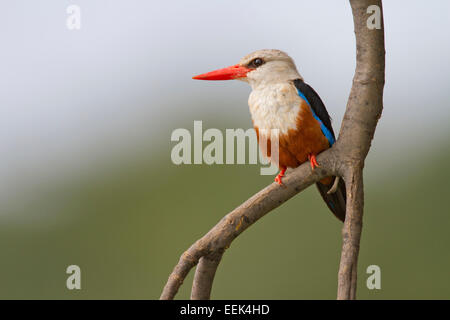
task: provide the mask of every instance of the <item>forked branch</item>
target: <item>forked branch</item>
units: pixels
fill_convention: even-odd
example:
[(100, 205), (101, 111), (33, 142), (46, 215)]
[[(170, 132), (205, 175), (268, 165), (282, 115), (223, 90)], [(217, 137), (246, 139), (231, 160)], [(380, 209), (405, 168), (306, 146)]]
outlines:
[[(332, 148), (321, 153), (317, 158), (321, 166), (312, 171), (308, 164), (304, 164), (290, 172), (283, 180), (283, 186), (273, 183), (256, 194), (223, 218), (205, 235), (184, 252), (169, 278), (160, 299), (173, 299), (182, 283), (191, 269), (198, 264), (194, 278), (191, 295), (191, 299), (209, 299), (214, 276), (222, 256), (233, 240), (260, 218), (312, 184), (327, 176), (338, 176), (344, 179), (347, 192), (346, 218), (342, 230), (343, 241), (338, 279), (338, 299), (356, 299), (357, 264), (362, 226), (363, 207), (364, 203), (363, 180), (364, 161), (368, 153), (378, 120), (381, 115), (384, 80), (385, 58), (384, 31), (381, 0), (350, 0), (353, 15), (356, 40), (356, 69), (352, 87), (340, 133), (339, 138)], [(368, 19), (378, 19), (380, 28), (369, 28)]]

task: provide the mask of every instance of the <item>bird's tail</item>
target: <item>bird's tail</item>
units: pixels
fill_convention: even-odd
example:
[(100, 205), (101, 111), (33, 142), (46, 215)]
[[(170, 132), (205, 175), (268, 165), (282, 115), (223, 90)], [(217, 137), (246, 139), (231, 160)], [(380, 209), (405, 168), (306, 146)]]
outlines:
[[(345, 218), (346, 208), (346, 188), (343, 179), (335, 177), (330, 177), (316, 183), (318, 189), (322, 197), (326, 203), (329, 208), (338, 219), (344, 222)], [(334, 188), (336, 190), (330, 190)], [(337, 186), (334, 184), (337, 183)], [(338, 179), (338, 181), (335, 180)]]

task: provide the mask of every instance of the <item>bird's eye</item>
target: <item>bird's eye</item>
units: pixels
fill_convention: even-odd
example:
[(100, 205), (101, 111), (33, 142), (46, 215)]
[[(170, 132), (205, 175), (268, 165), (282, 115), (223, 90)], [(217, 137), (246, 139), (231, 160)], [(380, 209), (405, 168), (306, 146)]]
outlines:
[(250, 62), (248, 66), (251, 68), (256, 68), (262, 65), (263, 63), (264, 65), (264, 61), (260, 58), (256, 58), (254, 59)]

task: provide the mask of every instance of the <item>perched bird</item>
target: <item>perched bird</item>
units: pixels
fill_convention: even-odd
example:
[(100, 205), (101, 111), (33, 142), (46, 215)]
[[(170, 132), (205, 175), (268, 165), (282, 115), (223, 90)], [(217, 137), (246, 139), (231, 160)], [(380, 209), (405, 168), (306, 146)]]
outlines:
[[(249, 83), (252, 89), (248, 102), (254, 127), (256, 132), (262, 153), (270, 159), (270, 136), (262, 140), (260, 135), (270, 133), (272, 129), (279, 129), (279, 145), (278, 164), (280, 172), (274, 180), (281, 185), (286, 168), (294, 168), (309, 160), (313, 171), (318, 165), (316, 155), (332, 146), (335, 142), (335, 136), (331, 124), (331, 119), (320, 97), (309, 85), (304, 82), (298, 71), (292, 58), (280, 50), (267, 49), (257, 51), (247, 55), (236, 65), (192, 77), (198, 80), (226, 80), (237, 79)], [(346, 195), (344, 182), (336, 177), (328, 177), (317, 183), (317, 187), (325, 202), (337, 218), (344, 222), (345, 216)]]

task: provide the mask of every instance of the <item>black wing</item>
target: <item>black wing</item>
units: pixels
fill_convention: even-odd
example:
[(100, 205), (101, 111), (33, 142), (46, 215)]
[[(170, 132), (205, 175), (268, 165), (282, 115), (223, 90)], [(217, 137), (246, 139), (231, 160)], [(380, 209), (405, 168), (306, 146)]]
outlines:
[(295, 86), (306, 98), (315, 114), (322, 122), (332, 135), (335, 140), (335, 135), (331, 123), (331, 119), (326, 109), (324, 104), (319, 96), (312, 87), (307, 84), (300, 79), (293, 80)]
[[(316, 185), (323, 199), (329, 208), (339, 220), (344, 221), (346, 213), (346, 190), (344, 181), (341, 178), (338, 182), (338, 187), (334, 193), (328, 194), (328, 192), (338, 178), (336, 177), (332, 177), (331, 183), (327, 185), (317, 181)], [(300, 79), (293, 80), (295, 86), (299, 92), (299, 94), (304, 96), (310, 105), (313, 112), (320, 120), (332, 136), (334, 143), (335, 135), (331, 123), (331, 119), (321, 99), (314, 89)], [(324, 134), (330, 142), (330, 146), (332, 142), (328, 136), (327, 131), (322, 128)]]

